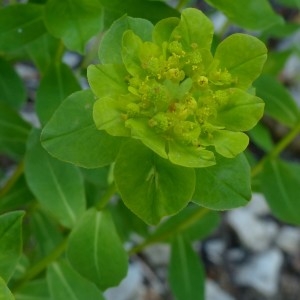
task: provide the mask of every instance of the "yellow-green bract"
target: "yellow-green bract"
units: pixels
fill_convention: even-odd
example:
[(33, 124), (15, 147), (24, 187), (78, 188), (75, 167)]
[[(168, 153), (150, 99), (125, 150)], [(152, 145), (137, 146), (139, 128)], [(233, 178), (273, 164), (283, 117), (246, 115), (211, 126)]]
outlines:
[[(175, 164), (188, 167), (207, 167), (215, 164), (215, 152), (229, 158), (234, 157), (246, 149), (249, 137), (243, 132), (252, 128), (262, 116), (264, 105), (262, 100), (249, 92), (252, 83), (259, 75), (266, 58), (266, 46), (256, 38), (245, 34), (233, 34), (219, 44), (214, 54), (211, 53), (211, 44), (213, 36), (213, 24), (201, 11), (191, 8), (183, 10), (181, 18), (171, 18), (163, 19), (151, 28), (152, 34), (150, 40), (135, 26), (124, 26), (122, 34), (118, 40), (111, 38), (111, 51), (116, 50), (120, 58), (104, 64), (88, 67), (88, 77), (91, 88), (98, 100), (95, 102), (93, 114), (96, 127), (114, 136), (124, 136), (139, 139), (143, 144), (162, 157), (168, 159)], [(119, 25), (115, 22), (116, 31), (121, 30)]]

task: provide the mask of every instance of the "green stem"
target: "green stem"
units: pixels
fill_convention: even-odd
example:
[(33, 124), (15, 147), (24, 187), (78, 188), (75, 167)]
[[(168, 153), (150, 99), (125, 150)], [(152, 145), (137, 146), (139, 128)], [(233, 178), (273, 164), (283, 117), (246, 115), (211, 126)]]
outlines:
[(27, 282), (34, 278), (38, 275), (45, 269), (47, 268), (47, 266), (61, 256), (63, 252), (64, 252), (67, 245), (68, 238), (65, 238), (64, 240), (45, 257), (30, 268), (27, 271), (24, 276), (20, 280), (15, 283), (11, 289), (14, 293), (15, 292)]
[[(15, 292), (16, 291), (22, 286), (29, 281), (34, 278), (38, 275), (45, 269), (46, 269), (48, 265), (60, 257), (65, 250), (68, 242), (68, 234), (63, 241), (50, 253), (45, 257), (30, 268), (29, 268), (25, 274), (20, 280), (15, 283), (11, 289)], [(99, 201), (95, 206), (98, 210), (101, 210), (108, 203), (112, 196), (116, 191), (116, 189), (115, 184), (111, 184), (106, 191)]]
[(116, 187), (114, 183), (112, 183), (105, 192), (101, 198), (96, 204), (95, 206), (97, 210), (102, 210), (107, 204), (111, 199), (112, 197), (116, 192)]
[(254, 177), (258, 175), (262, 170), (264, 164), (268, 159), (273, 158), (273, 159), (279, 156), (282, 151), (292, 142), (299, 133), (300, 131), (300, 123), (296, 124), (294, 128), (283, 138), (276, 144), (274, 148), (257, 163), (253, 168), (251, 173), (252, 177)]
[(185, 230), (207, 214), (211, 210), (201, 207), (195, 211), (193, 215), (192, 215), (187, 219), (180, 223), (176, 226), (172, 228), (168, 231), (163, 232), (159, 235), (155, 235), (155, 233), (140, 244), (135, 246), (128, 251), (129, 255), (135, 254), (143, 250), (146, 246), (163, 241)]
[(5, 184), (1, 190), (0, 191), (0, 198), (7, 194), (11, 189), (17, 181), (23, 172), (24, 170), (24, 164), (25, 163), (21, 162), (20, 163), (17, 167), (13, 174)]
[(184, 8), (184, 7), (188, 2), (188, 0), (179, 0), (177, 5), (175, 9), (179, 11), (183, 8)]

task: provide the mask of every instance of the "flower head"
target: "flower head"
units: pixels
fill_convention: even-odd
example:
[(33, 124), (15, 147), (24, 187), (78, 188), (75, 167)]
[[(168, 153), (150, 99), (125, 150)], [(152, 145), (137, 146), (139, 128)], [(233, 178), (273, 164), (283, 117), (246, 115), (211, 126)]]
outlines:
[[(90, 67), (88, 75), (92, 90), (98, 98), (94, 108), (94, 119), (98, 128), (116, 136), (127, 136), (138, 139), (159, 155), (177, 164), (189, 167), (205, 167), (215, 164), (214, 151), (226, 157), (234, 157), (245, 149), (248, 143), (248, 138), (243, 132), (252, 128), (262, 116), (264, 104), (261, 99), (247, 92), (253, 81), (259, 74), (266, 57), (266, 48), (257, 38), (242, 34), (235, 34), (221, 42), (213, 56), (210, 49), (213, 33), (213, 25), (207, 17), (196, 9), (187, 9), (182, 12), (181, 20), (172, 18), (163, 20), (154, 26), (151, 41), (145, 40), (132, 30), (127, 30), (122, 34), (121, 66), (101, 65)], [(98, 88), (104, 75), (114, 79), (115, 85), (107, 88)]]

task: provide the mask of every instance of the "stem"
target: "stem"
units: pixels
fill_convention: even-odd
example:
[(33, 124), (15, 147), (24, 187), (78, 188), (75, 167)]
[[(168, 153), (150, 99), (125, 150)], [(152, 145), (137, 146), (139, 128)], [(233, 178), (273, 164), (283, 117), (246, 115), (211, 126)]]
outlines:
[[(68, 242), (68, 234), (61, 243), (55, 248), (45, 257), (30, 268), (27, 271), (22, 278), (15, 283), (11, 289), (14, 293), (16, 291), (22, 286), (29, 281), (34, 278), (38, 275), (45, 269), (46, 269), (48, 265), (60, 257), (65, 250)], [(116, 191), (116, 187), (115, 184), (111, 184), (106, 191), (99, 201), (95, 206), (98, 210), (100, 210), (108, 203), (112, 196)]]
[(101, 198), (95, 205), (95, 206), (98, 211), (103, 209), (111, 199), (112, 197), (116, 192), (116, 187), (114, 183), (112, 183), (105, 192)]
[(174, 8), (179, 11), (188, 3), (188, 0), (179, 0), (177, 6)]
[(15, 283), (11, 289), (14, 293), (15, 292), (27, 282), (29, 281), (38, 275), (52, 262), (59, 258), (64, 251), (67, 245), (68, 238), (65, 238), (64, 240), (45, 257), (30, 268), (27, 271), (21, 279)]
[(0, 198), (7, 194), (11, 189), (17, 181), (23, 172), (24, 170), (24, 165), (23, 160), (17, 167), (14, 172), (13, 174), (8, 180), (0, 191)]
[(260, 173), (262, 169), (265, 162), (266, 161), (271, 158), (275, 158), (279, 156), (282, 151), (292, 142), (299, 133), (300, 131), (300, 121), (289, 133), (276, 144), (274, 148), (257, 163), (253, 168), (251, 174), (252, 177), (254, 177)]
[(210, 210), (206, 208), (201, 207), (195, 211), (193, 215), (192, 215), (187, 219), (186, 219), (181, 223), (179, 225), (172, 228), (169, 231), (163, 232), (159, 235), (153, 235), (151, 236), (140, 244), (135, 246), (128, 251), (129, 256), (130, 255), (135, 254), (139, 252), (145, 248), (147, 246), (155, 243), (160, 242), (170, 237), (183, 231), (192, 225), (197, 221), (206, 215)]

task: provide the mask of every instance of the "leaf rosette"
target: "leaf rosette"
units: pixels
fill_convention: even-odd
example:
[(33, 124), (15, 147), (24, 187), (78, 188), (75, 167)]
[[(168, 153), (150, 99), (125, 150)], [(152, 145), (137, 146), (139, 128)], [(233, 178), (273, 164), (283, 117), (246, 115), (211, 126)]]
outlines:
[[(175, 164), (187, 167), (207, 167), (215, 164), (215, 152), (230, 159), (244, 151), (248, 144), (248, 137), (244, 132), (254, 127), (263, 114), (264, 102), (251, 93), (251, 84), (259, 76), (266, 58), (267, 50), (263, 43), (256, 38), (245, 34), (233, 34), (219, 44), (214, 54), (210, 51), (214, 31), (212, 23), (201, 11), (189, 8), (182, 11), (181, 19), (173, 17), (161, 20), (154, 26), (141, 19), (132, 19), (125, 24), (117, 21), (106, 34), (100, 47), (100, 58), (103, 64), (90, 66), (88, 70), (88, 79), (92, 90), (97, 99), (94, 105), (93, 116), (97, 128), (113, 136), (122, 136), (136, 138), (161, 157), (168, 159)], [(102, 51), (101, 47), (117, 51), (110, 57)]]

